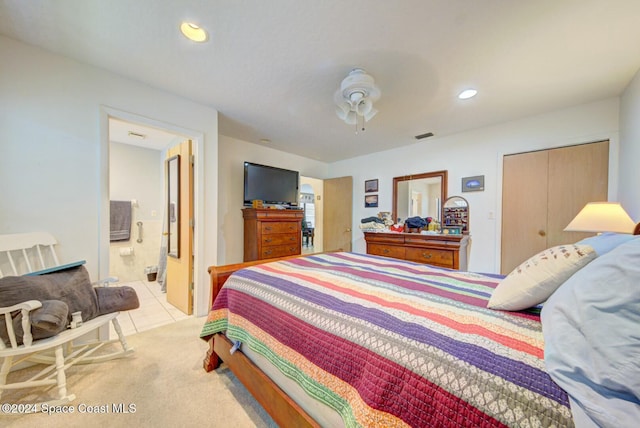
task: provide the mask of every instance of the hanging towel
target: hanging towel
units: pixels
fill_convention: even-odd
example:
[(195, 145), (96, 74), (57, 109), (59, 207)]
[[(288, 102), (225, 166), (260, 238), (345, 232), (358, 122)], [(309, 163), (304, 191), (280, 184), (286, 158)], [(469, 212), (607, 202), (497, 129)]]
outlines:
[(132, 210), (130, 201), (110, 201), (110, 241), (128, 241), (130, 237)]

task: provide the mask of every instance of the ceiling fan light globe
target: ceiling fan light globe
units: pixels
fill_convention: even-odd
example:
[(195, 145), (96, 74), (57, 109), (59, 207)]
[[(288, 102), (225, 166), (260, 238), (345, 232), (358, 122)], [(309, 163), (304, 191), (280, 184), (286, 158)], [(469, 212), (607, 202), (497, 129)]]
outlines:
[(342, 120), (346, 119), (347, 115), (351, 109), (350, 106), (347, 102), (339, 103), (336, 107), (336, 113), (338, 117)]
[(373, 104), (371, 100), (367, 98), (365, 98), (357, 104), (356, 108), (356, 112), (358, 115), (365, 116), (369, 114), (373, 108)]
[(357, 115), (354, 111), (350, 111), (346, 116), (346, 117), (344, 120), (346, 124), (351, 125), (356, 125)]
[(372, 107), (370, 111), (364, 115), (364, 119), (367, 121), (368, 121), (374, 117), (378, 112), (378, 110)]

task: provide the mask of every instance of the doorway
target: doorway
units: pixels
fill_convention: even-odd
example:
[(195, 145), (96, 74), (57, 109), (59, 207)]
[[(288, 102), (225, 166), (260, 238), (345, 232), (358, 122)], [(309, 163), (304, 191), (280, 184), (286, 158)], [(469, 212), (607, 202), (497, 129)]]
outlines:
[[(121, 285), (128, 285), (137, 290), (141, 306), (138, 310), (122, 313), (127, 316), (120, 321), (125, 333), (133, 333), (188, 317), (170, 304), (159, 280), (161, 276), (161, 253), (166, 252), (162, 241), (166, 208), (164, 189), (164, 169), (167, 150), (172, 144), (193, 136), (143, 118), (105, 108), (103, 112), (107, 131), (102, 151), (107, 162), (102, 163), (107, 183), (103, 188), (102, 201), (107, 222), (101, 221), (102, 229), (107, 228), (106, 238), (101, 239), (100, 249), (100, 276), (118, 276)], [(108, 233), (110, 200), (130, 201), (131, 205), (131, 233), (128, 241), (112, 244)], [(203, 298), (203, 292), (193, 298)], [(201, 134), (194, 137), (201, 140)]]

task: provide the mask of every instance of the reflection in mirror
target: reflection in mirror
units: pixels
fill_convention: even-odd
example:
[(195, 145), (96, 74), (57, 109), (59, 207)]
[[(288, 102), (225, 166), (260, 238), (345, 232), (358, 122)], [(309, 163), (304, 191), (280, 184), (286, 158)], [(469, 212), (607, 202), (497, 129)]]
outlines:
[(179, 179), (180, 169), (179, 165), (180, 159), (180, 155), (175, 155), (167, 160), (167, 185), (168, 235), (167, 248), (168, 256), (176, 258), (180, 258), (179, 245), (180, 206), (179, 203)]
[(442, 200), (446, 198), (447, 180), (447, 170), (431, 172), (393, 178), (393, 220), (396, 221), (400, 218), (402, 222), (408, 218), (418, 216), (422, 218), (429, 217), (440, 220), (441, 206)]
[(461, 233), (469, 233), (469, 206), (468, 202), (465, 198), (458, 196), (453, 196), (447, 199), (446, 199), (443, 205), (443, 210), (442, 217), (443, 221), (442, 226), (445, 227), (451, 226), (456, 227), (460, 227)]

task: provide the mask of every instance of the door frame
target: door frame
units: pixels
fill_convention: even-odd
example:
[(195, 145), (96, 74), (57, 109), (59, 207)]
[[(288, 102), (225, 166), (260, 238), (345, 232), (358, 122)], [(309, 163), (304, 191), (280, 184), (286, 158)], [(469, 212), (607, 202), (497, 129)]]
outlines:
[(205, 316), (209, 306), (209, 283), (206, 266), (204, 264), (204, 236), (199, 232), (203, 227), (205, 201), (204, 196), (204, 133), (146, 117), (101, 105), (99, 113), (100, 140), (98, 156), (99, 172), (98, 206), (99, 214), (99, 223), (98, 268), (99, 277), (104, 278), (109, 275), (109, 194), (109, 118), (117, 119), (140, 124), (161, 129), (192, 140), (194, 161), (194, 240), (193, 244), (194, 260), (194, 277), (193, 304), (195, 316)]

